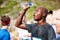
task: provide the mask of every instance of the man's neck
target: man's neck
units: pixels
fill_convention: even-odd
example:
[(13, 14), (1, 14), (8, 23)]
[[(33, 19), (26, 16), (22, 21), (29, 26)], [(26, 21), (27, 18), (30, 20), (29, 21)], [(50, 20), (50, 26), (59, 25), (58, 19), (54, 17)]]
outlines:
[(43, 20), (39, 20), (41, 21), (38, 21), (38, 25), (41, 26), (45, 24), (47, 22)]
[(2, 29), (8, 29), (8, 26), (2, 26), (1, 30)]

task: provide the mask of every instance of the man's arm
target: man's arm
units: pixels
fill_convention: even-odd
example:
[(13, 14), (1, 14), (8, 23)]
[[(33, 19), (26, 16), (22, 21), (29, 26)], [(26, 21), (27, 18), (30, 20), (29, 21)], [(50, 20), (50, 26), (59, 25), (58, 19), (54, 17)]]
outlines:
[(22, 24), (23, 16), (24, 16), (26, 12), (30, 7), (26, 6), (26, 8), (21, 11), (20, 14), (17, 19), (16, 22), (15, 26), (23, 29), (27, 29), (26, 28), (25, 24)]

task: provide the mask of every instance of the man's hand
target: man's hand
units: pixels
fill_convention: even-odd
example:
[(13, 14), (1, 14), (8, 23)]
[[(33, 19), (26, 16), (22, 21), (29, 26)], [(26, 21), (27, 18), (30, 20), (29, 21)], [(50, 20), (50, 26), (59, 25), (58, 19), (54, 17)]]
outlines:
[(26, 3), (23, 9), (27, 10), (28, 9), (31, 7), (27, 4)]

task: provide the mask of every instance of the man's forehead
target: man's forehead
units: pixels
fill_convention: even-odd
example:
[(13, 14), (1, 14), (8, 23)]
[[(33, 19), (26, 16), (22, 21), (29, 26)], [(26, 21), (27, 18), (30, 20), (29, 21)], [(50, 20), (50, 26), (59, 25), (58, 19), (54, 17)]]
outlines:
[(45, 10), (45, 8), (43, 7), (40, 7), (36, 8), (36, 10)]
[(44, 13), (45, 11), (45, 9), (39, 8), (38, 8), (34, 11), (40, 11), (38, 12)]

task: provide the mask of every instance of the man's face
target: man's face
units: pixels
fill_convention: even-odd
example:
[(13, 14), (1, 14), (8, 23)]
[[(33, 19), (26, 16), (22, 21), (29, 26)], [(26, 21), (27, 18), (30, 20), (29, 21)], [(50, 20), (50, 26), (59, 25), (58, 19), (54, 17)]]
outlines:
[(42, 18), (42, 10), (40, 9), (36, 9), (34, 14), (33, 17), (34, 15), (34, 20), (37, 21), (41, 20)]

